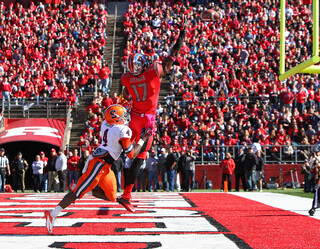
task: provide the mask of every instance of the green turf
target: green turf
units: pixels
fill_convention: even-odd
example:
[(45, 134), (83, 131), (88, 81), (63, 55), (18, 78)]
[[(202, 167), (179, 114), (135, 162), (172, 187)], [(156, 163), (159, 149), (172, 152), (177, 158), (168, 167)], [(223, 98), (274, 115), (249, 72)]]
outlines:
[(267, 190), (263, 190), (266, 192), (279, 193), (284, 194), (297, 196), (309, 198), (313, 198), (314, 196), (314, 194), (312, 193), (305, 193), (303, 190), (303, 188), (298, 188), (300, 189), (279, 189)]

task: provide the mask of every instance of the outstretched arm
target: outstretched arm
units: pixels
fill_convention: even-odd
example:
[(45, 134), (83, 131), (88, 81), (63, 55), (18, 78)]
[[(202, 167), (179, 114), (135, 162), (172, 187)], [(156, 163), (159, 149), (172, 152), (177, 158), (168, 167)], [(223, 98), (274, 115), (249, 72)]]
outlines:
[(152, 129), (150, 128), (148, 128), (145, 132), (141, 134), (141, 137), (139, 141), (136, 145), (133, 146), (130, 141), (130, 138), (123, 138), (119, 140), (119, 142), (122, 146), (124, 151), (125, 152), (129, 159), (134, 160), (136, 157), (140, 152), (144, 144), (152, 134)]
[(179, 54), (179, 52), (182, 46), (184, 39), (185, 39), (186, 31), (187, 23), (188, 25), (187, 19), (184, 15), (182, 19), (183, 19), (181, 26), (179, 36), (176, 42), (172, 48), (170, 52), (170, 55), (165, 58), (162, 63), (163, 70), (162, 71), (160, 75), (160, 79), (161, 78), (167, 74), (168, 73), (169, 73), (174, 62), (177, 58)]

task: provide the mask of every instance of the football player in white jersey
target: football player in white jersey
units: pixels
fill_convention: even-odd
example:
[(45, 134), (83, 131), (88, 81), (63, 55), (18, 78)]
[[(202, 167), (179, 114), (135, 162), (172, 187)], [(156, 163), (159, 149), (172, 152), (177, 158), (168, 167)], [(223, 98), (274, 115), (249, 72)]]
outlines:
[[(129, 159), (133, 159), (137, 156), (148, 137), (152, 134), (151, 130), (147, 130), (141, 137), (140, 141), (134, 147), (130, 141), (132, 132), (128, 125), (130, 121), (130, 116), (122, 105), (112, 105), (105, 110), (104, 120), (101, 127), (101, 133), (102, 141), (100, 145), (89, 158), (83, 170), (83, 174), (78, 181), (74, 189), (64, 196), (64, 197), (60, 202), (51, 212), (47, 210), (45, 212), (46, 226), (49, 233), (52, 233), (53, 225), (54, 221), (60, 212), (85, 194), (92, 190), (92, 196), (110, 201), (115, 201), (116, 199), (117, 188), (115, 175), (111, 169), (112, 162), (118, 159), (123, 149)], [(118, 199), (118, 202), (126, 208), (125, 202), (121, 203)], [(101, 189), (94, 189), (98, 184)], [(136, 210), (130, 210), (133, 212)]]

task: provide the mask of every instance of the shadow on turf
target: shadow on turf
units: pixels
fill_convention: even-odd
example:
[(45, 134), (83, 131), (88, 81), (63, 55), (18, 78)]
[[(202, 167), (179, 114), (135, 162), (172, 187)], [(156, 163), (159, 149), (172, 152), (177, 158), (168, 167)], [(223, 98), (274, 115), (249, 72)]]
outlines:
[(100, 215), (109, 215), (110, 214), (110, 210), (109, 209), (105, 207), (101, 207), (98, 211), (97, 214)]

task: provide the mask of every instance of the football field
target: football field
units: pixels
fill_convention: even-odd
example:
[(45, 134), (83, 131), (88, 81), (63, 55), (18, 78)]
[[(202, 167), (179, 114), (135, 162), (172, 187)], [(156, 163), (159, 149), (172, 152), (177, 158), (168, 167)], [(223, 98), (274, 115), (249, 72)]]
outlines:
[(106, 202), (87, 195), (63, 211), (56, 221), (52, 235), (47, 233), (43, 211), (47, 209), (52, 210), (64, 195), (62, 194), (10, 194), (6, 193), (0, 195), (0, 242), (1, 248), (169, 248), (190, 248), (194, 249), (205, 248), (320, 248), (320, 211), (316, 213), (314, 217), (308, 217), (308, 211), (311, 206), (312, 199), (273, 193), (246, 192), (234, 193), (160, 193), (133, 193), (134, 203), (137, 209), (137, 213), (129, 213), (119, 204)]

